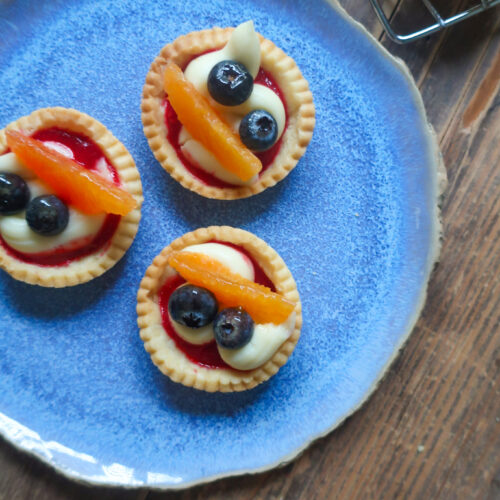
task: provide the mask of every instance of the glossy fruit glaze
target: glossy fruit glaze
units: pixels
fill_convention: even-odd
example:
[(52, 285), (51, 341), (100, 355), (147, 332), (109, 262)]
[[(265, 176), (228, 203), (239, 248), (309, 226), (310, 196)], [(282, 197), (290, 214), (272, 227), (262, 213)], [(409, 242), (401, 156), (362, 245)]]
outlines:
[(196, 88), (191, 82), (186, 79), (181, 68), (172, 62), (168, 62), (164, 72), (164, 90), (168, 98), (169, 103), (177, 114), (177, 118), (189, 132), (193, 139), (210, 152), (224, 170), (235, 175), (243, 181), (248, 181), (254, 178), (262, 168), (261, 162), (242, 142), (239, 134), (235, 133), (213, 106)]
[(191, 284), (197, 286), (208, 289), (214, 294), (218, 301), (226, 307), (242, 307), (258, 323), (269, 323), (280, 324), (288, 318), (296, 305), (279, 294), (272, 292), (267, 288), (232, 272), (227, 266), (209, 256), (194, 252), (174, 252), (168, 259), (168, 264), (179, 274)]
[[(233, 369), (223, 361), (218, 352), (215, 341), (210, 342), (202, 345), (195, 345), (185, 341), (176, 332), (169, 317), (168, 310), (168, 305), (169, 299), (174, 290), (186, 282), (183, 278), (176, 274), (173, 278), (168, 279), (159, 292), (159, 305), (161, 313), (163, 326), (165, 330), (175, 343), (177, 348), (185, 354), (188, 359), (197, 364), (206, 368), (228, 368)], [(247, 250), (237, 245), (228, 242), (212, 241), (215, 243), (223, 244), (232, 247), (248, 258), (254, 267), (255, 277), (254, 281), (271, 289), (272, 291), (276, 291), (273, 283), (267, 276), (261, 267)]]
[[(29, 264), (34, 264), (44, 267), (59, 267), (67, 265), (76, 260), (97, 252), (108, 245), (116, 230), (120, 221), (120, 215), (107, 215), (98, 233), (93, 238), (83, 238), (49, 251), (32, 254), (22, 253), (8, 246), (0, 234), (0, 243), (9, 255)], [(118, 173), (103, 153), (99, 146), (89, 138), (81, 134), (55, 127), (36, 131), (31, 137), (44, 142), (50, 141), (61, 143), (72, 150), (75, 161), (89, 170), (95, 170), (97, 162), (103, 157), (106, 161), (107, 167), (112, 176), (113, 181), (116, 185), (120, 184)]]
[[(188, 171), (206, 185), (218, 188), (237, 188), (238, 186), (222, 181), (211, 174), (194, 165), (186, 158), (181, 149), (179, 142), (179, 136), (182, 126), (167, 98), (164, 99), (165, 112), (165, 121), (167, 129), (167, 138), (175, 150), (178, 157)], [(288, 124), (288, 117), (286, 104), (283, 93), (271, 75), (261, 68), (253, 83), (261, 84), (269, 88), (275, 92), (283, 103), (286, 115), (285, 130)], [(258, 157), (262, 164), (262, 169), (259, 176), (269, 167), (277, 155), (281, 147), (283, 135), (283, 133), (279, 140), (268, 150), (258, 153), (253, 153)]]

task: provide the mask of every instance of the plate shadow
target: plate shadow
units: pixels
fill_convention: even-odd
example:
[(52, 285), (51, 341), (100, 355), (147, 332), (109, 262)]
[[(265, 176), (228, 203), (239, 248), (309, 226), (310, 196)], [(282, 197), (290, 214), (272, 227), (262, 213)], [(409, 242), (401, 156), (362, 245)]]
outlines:
[(62, 288), (51, 288), (33, 285), (18, 281), (6, 275), (0, 279), (0, 291), (4, 301), (9, 302), (16, 309), (25, 316), (50, 320), (61, 319), (73, 316), (83, 310), (91, 308), (107, 290), (113, 287), (118, 278), (122, 274), (127, 259), (125, 255), (114, 267), (99, 277), (84, 284)]

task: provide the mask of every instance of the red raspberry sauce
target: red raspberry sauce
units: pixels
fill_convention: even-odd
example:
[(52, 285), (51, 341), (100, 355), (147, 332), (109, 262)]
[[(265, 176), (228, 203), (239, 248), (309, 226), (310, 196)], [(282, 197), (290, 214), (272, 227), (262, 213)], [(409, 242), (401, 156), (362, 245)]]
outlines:
[[(188, 171), (206, 185), (218, 188), (238, 188), (239, 186), (224, 182), (200, 168), (194, 165), (186, 158), (181, 149), (179, 142), (179, 136), (182, 125), (178, 119), (176, 114), (166, 97), (164, 101), (165, 109), (165, 121), (167, 129), (167, 138), (175, 150), (178, 157)], [(285, 100), (282, 91), (269, 73), (260, 68), (254, 82), (266, 86), (276, 93), (284, 105), (286, 117), (285, 130), (288, 124), (288, 117)], [(260, 160), (263, 167), (259, 175), (261, 175), (266, 170), (276, 157), (281, 147), (283, 135), (279, 139), (270, 149), (260, 153), (254, 153)]]
[[(214, 341), (201, 345), (195, 345), (188, 342), (181, 338), (176, 332), (169, 317), (168, 310), (168, 303), (171, 295), (175, 289), (182, 285), (185, 281), (181, 276), (175, 275), (166, 282), (159, 292), (159, 305), (161, 313), (163, 327), (168, 335), (172, 338), (178, 349), (183, 352), (190, 361), (206, 368), (216, 369), (217, 368), (226, 368), (233, 369), (224, 362), (220, 356)], [(255, 277), (254, 281), (267, 287), (275, 291), (274, 285), (259, 265), (247, 250), (237, 245), (227, 242), (213, 241), (215, 242), (229, 246), (237, 250), (249, 259), (254, 267)]]
[[(122, 217), (118, 215), (108, 214), (105, 219), (99, 231), (92, 239), (86, 238), (58, 248), (44, 252), (32, 254), (22, 253), (8, 246), (0, 234), (0, 243), (9, 255), (29, 264), (34, 264), (44, 267), (59, 267), (68, 265), (73, 261), (97, 252), (106, 248), (114, 234)], [(96, 163), (102, 158), (106, 159), (107, 167), (111, 174), (116, 185), (120, 185), (118, 173), (97, 144), (89, 138), (84, 135), (54, 127), (35, 132), (32, 137), (42, 141), (51, 141), (63, 144), (72, 150), (75, 161), (89, 170), (95, 170)]]

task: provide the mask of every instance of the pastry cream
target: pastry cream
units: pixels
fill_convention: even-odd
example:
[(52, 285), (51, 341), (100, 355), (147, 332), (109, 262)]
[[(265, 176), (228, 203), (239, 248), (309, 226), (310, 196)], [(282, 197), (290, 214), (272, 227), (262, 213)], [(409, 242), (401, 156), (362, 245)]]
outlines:
[[(45, 252), (61, 246), (66, 246), (72, 243), (79, 244), (85, 239), (90, 239), (96, 235), (100, 229), (106, 216), (105, 214), (91, 215), (84, 214), (70, 206), (69, 211), (69, 220), (68, 225), (62, 233), (54, 236), (42, 236), (33, 231), (26, 222), (25, 211), (10, 216), (0, 216), (0, 233), (5, 242), (12, 248), (23, 253), (36, 253)], [(21, 163), (13, 153), (8, 153), (0, 156), (0, 172), (16, 174), (23, 178), (27, 183), (30, 190), (31, 199), (44, 194), (52, 194), (51, 190), (46, 186), (28, 169)], [(70, 148), (59, 143), (46, 141), (46, 144), (66, 156), (72, 158), (73, 154)], [(105, 165), (105, 159), (103, 164), (98, 164), (97, 169), (99, 173), (109, 176), (109, 172)]]
[[(226, 45), (220, 50), (202, 55), (190, 62), (184, 72), (185, 77), (209, 100), (211, 104), (237, 134), (242, 118), (251, 111), (258, 109), (263, 109), (270, 113), (276, 120), (278, 128), (278, 135), (276, 141), (280, 138), (284, 130), (286, 119), (285, 109), (281, 100), (273, 91), (264, 85), (254, 84), (251, 96), (241, 105), (228, 107), (218, 103), (211, 98), (207, 88), (208, 75), (215, 64), (225, 60), (235, 60), (245, 65), (254, 79), (259, 71), (261, 57), (260, 50), (260, 42), (251, 20), (240, 25), (235, 29)], [(246, 185), (254, 183), (256, 178), (244, 182), (223, 168), (211, 153), (204, 148), (200, 143), (194, 140), (183, 126), (179, 138), (182, 151), (186, 157), (201, 168), (223, 181), (236, 185)]]
[[(253, 334), (249, 343), (238, 349), (227, 349), (217, 346), (219, 353), (224, 361), (230, 366), (239, 370), (250, 370), (258, 367), (268, 361), (285, 341), (289, 338), (295, 327), (296, 315), (294, 311), (282, 324), (276, 325), (271, 323), (265, 324), (255, 324)], [(194, 245), (184, 248), (183, 251), (202, 253), (217, 260), (226, 266), (232, 271), (250, 280), (254, 280), (254, 270), (253, 265), (247, 257), (235, 249), (226, 245), (215, 243), (203, 243), (205, 244)], [(187, 342), (198, 345), (214, 341), (213, 324), (197, 329), (187, 327), (176, 322), (171, 319), (172, 326), (178, 335)]]

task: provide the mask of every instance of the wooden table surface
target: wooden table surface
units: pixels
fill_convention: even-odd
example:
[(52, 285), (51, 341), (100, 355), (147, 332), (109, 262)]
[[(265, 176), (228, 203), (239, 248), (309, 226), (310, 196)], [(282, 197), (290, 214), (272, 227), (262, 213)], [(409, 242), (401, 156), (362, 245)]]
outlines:
[[(500, 397), (497, 383), (500, 364), (500, 8), (493, 9), (443, 32), (406, 46), (399, 46), (391, 42), (383, 32), (367, 0), (342, 0), (342, 4), (353, 17), (360, 21), (394, 54), (406, 61), (422, 93), (430, 121), (435, 127), (447, 169), (449, 181), (443, 205), (444, 239), (440, 263), (432, 275), (426, 307), (410, 339), (376, 392), (362, 408), (330, 435), (316, 442), (292, 463), (282, 468), (258, 475), (227, 479), (181, 492), (160, 493), (143, 490), (130, 491), (82, 486), (60, 476), (46, 466), (0, 441), (0, 499), (119, 499), (123, 500), (252, 499), (364, 499), (368, 498), (451, 499), (500, 499)], [(402, 14), (409, 2), (390, 0), (385, 2), (389, 14), (404, 26), (411, 25)], [(451, 10), (460, 10), (471, 2), (463, 0), (444, 1), (440, 4)], [(421, 14), (415, 10), (409, 17), (414, 24), (422, 21)]]

